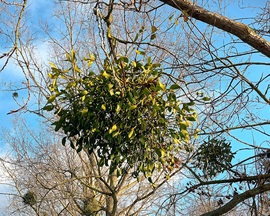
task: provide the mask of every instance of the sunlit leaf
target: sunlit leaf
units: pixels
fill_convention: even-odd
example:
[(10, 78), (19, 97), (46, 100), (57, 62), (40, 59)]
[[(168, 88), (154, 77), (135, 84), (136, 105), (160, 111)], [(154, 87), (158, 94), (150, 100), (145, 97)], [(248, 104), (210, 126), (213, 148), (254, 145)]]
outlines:
[(113, 85), (114, 84), (110, 83), (109, 82), (108, 87), (109, 90), (112, 89)]
[(163, 149), (159, 148), (155, 148), (155, 152), (156, 152), (159, 158), (163, 158), (165, 154), (165, 151)]
[(71, 53), (71, 60), (74, 62), (76, 60), (74, 48), (73, 50), (72, 48)]
[(161, 90), (165, 91), (166, 90), (166, 86), (161, 82), (160, 81), (158, 82), (160, 89), (161, 87)]
[(79, 73), (81, 73), (81, 71), (77, 65), (75, 65), (74, 68), (75, 71)]
[(95, 61), (96, 59), (96, 57), (92, 54), (90, 52), (89, 57), (90, 62), (91, 61)]
[(147, 54), (143, 51), (136, 50), (136, 53), (140, 55), (144, 55)]
[(115, 137), (119, 135), (120, 133), (121, 132), (117, 131), (113, 133), (112, 137)]
[(48, 99), (48, 103), (52, 103), (56, 98), (56, 95), (51, 95)]
[(51, 62), (48, 63), (50, 64), (52, 68), (57, 68), (56, 65)]
[(116, 113), (118, 114), (120, 112), (121, 108), (122, 107), (118, 104), (117, 103)]
[(129, 107), (130, 112), (131, 111), (137, 108), (137, 105), (133, 105)]
[(117, 125), (115, 123), (109, 131), (109, 135), (110, 134), (117, 130)]
[(106, 105), (104, 104), (102, 104), (101, 107), (103, 110), (106, 110)]
[(88, 108), (87, 107), (85, 108), (81, 111), (82, 115), (84, 115), (88, 113)]
[(134, 134), (134, 130), (135, 128), (134, 126), (128, 134), (128, 138), (131, 139)]
[(80, 93), (83, 95), (87, 95), (88, 93), (88, 91), (86, 90), (84, 90)]
[(107, 79), (111, 78), (110, 77), (110, 76), (105, 70), (102, 74), (102, 76), (103, 76)]

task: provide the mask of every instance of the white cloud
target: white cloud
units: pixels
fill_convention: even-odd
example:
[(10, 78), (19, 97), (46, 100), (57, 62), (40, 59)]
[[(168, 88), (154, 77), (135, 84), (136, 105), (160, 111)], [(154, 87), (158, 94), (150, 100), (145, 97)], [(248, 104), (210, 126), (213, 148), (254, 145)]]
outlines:
[[(8, 194), (12, 193), (12, 182), (9, 178), (9, 176), (8, 174), (2, 165), (3, 162), (1, 160), (0, 165), (0, 216), (8, 215), (7, 214), (7, 208), (9, 205), (11, 200), (11, 196)], [(2, 158), (6, 158), (6, 153), (5, 151), (1, 151), (0, 154), (0, 161)], [(8, 151), (8, 145), (6, 144), (1, 143), (1, 149), (4, 149)], [(4, 164), (7, 166), (8, 166), (8, 164)]]

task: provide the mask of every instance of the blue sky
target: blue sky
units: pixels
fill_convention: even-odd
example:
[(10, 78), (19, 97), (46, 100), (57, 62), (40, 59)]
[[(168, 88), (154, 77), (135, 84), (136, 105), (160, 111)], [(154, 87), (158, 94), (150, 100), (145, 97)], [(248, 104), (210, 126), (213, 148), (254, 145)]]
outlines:
[[(22, 73), (20, 69), (12, 59), (10, 61), (6, 68), (1, 72), (0, 77), (0, 128), (11, 128), (12, 115), (6, 115), (12, 110), (16, 110), (21, 107), (14, 101), (12, 95), (18, 87), (19, 88), (23, 87), (22, 83), (25, 82), (24, 74)], [(46, 51), (47, 45), (45, 42), (44, 34), (40, 35), (40, 23), (44, 20), (49, 20), (50, 15), (49, 15), (53, 8), (53, 1), (41, 0), (30, 0), (27, 8), (28, 20), (27, 20), (30, 24), (39, 42), (37, 40), (36, 44), (38, 44), (37, 48), (41, 58), (48, 64), (49, 60), (46, 57)], [(27, 90), (20, 90), (16, 92), (20, 93), (19, 94), (18, 101), (22, 104), (21, 98), (24, 102), (27, 98)], [(0, 53), (7, 51), (8, 49), (5, 44), (1, 44), (0, 49)], [(5, 58), (0, 59), (0, 68), (4, 64)], [(34, 119), (32, 115), (28, 115), (29, 120)]]
[[(11, 60), (5, 69), (5, 70), (0, 73), (0, 149), (1, 147), (0, 157), (6, 153), (7, 147), (6, 143), (2, 137), (3, 129), (12, 131), (12, 122), (16, 116), (12, 115), (7, 115), (11, 110), (15, 110), (20, 108), (12, 98), (12, 94), (17, 87), (21, 87), (21, 85), (25, 80), (24, 76), (20, 69), (18, 68), (13, 60)], [(31, 0), (29, 6), (27, 10), (29, 14), (31, 24), (33, 28), (37, 31), (39, 31), (39, 22), (43, 19), (47, 19), (49, 14), (48, 12), (52, 9), (52, 1), (42, 0)], [(6, 207), (8, 203), (8, 197), (0, 194), (0, 216), (7, 216)], [(35, 115), (25, 113), (21, 113), (22, 117), (26, 119), (30, 127), (35, 127), (37, 119)], [(7, 187), (2, 184), (2, 180), (0, 178), (0, 193), (3, 193), (11, 191)], [(27, 92), (24, 90), (18, 91), (19, 95), (18, 100), (22, 99), (25, 100), (27, 96)], [(0, 53), (8, 51), (9, 46), (8, 44), (1, 43), (0, 48)], [(45, 58), (44, 47), (45, 45), (42, 46), (42, 37), (40, 37), (40, 52)], [(2, 67), (4, 63), (5, 59), (0, 59), (0, 67)], [(1, 178), (3, 176), (0, 171)], [(1, 41), (1, 34), (0, 39)]]

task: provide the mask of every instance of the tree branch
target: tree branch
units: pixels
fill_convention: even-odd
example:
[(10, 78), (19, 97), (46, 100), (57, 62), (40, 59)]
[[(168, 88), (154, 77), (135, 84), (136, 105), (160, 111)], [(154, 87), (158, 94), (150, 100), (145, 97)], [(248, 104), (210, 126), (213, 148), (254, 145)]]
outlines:
[(241, 194), (237, 195), (229, 202), (223, 206), (215, 210), (201, 215), (202, 216), (217, 216), (222, 215), (232, 209), (241, 202), (247, 199), (255, 196), (259, 194), (270, 190), (270, 184), (265, 184), (267, 185), (261, 185), (256, 188), (249, 190)]
[(211, 12), (190, 2), (186, 0), (160, 0), (160, 1), (177, 9), (181, 11), (186, 15), (198, 20), (216, 27), (234, 35), (257, 50), (258, 51), (268, 57), (270, 57), (270, 43), (259, 35), (245, 24), (238, 22), (216, 13)]

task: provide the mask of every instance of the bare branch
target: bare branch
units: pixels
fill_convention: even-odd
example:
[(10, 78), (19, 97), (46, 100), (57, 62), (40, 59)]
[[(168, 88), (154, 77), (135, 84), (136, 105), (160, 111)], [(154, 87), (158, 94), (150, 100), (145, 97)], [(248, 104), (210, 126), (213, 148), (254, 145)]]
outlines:
[(209, 11), (190, 2), (186, 0), (160, 0), (163, 2), (181, 11), (191, 17), (211, 25), (223, 30), (234, 35), (260, 52), (266, 56), (270, 58), (270, 43), (259, 35), (253, 30), (249, 27), (243, 23), (237, 22), (224, 16)]

